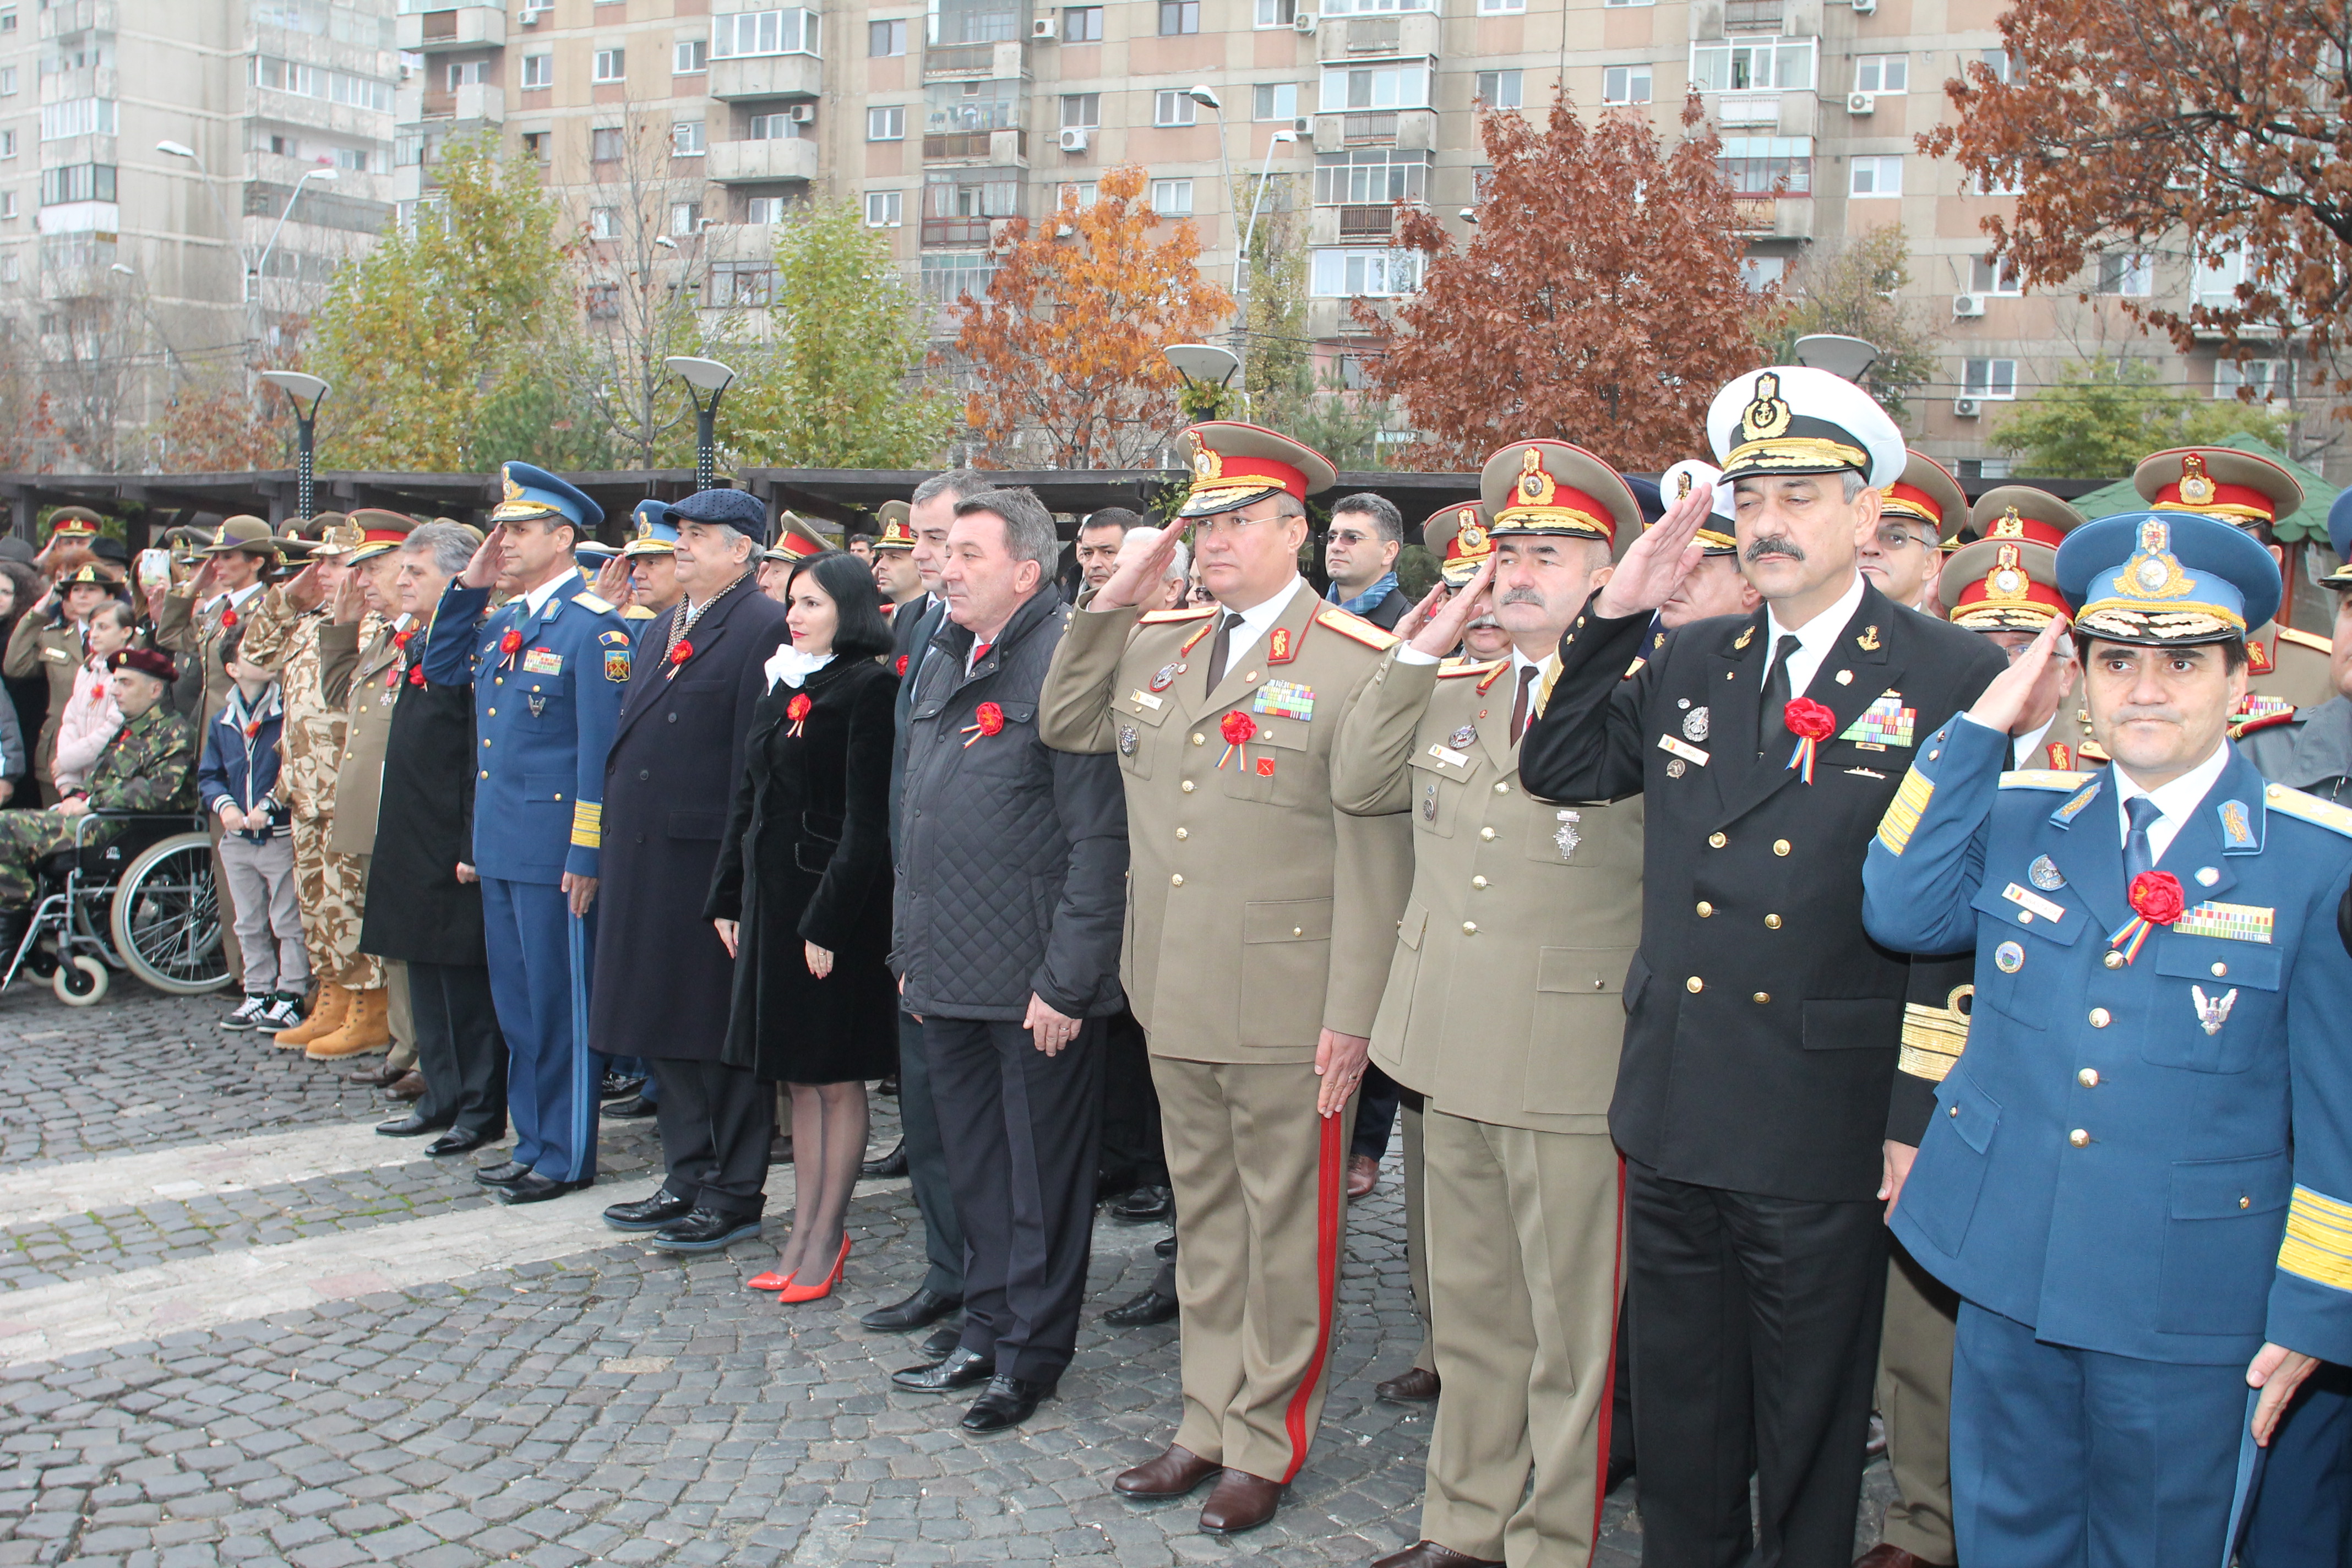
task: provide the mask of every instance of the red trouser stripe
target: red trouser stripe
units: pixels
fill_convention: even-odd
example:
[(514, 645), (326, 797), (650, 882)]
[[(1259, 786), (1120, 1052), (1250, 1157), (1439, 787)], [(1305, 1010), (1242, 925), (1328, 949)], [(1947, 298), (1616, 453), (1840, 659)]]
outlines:
[(1307, 1414), (1328, 1360), (1334, 1330), (1339, 1249), (1342, 1234), (1345, 1144), (1342, 1136), (1344, 1116), (1321, 1117), (1317, 1189), (1318, 1332), (1315, 1349), (1286, 1411), (1285, 1426), (1292, 1455), (1280, 1480), (1286, 1485), (1303, 1466), (1308, 1446)]
[(1608, 1368), (1601, 1391), (1598, 1425), (1598, 1469), (1591, 1542), (1597, 1554), (1606, 1496), (1613, 1410), (1614, 1385), (1619, 1373), (1616, 1352), (1619, 1341), (1616, 1318), (1624, 1312), (1623, 1238), (1625, 1206), (1625, 1162), (1621, 1154), (1617, 1163), (1617, 1242), (1612, 1274), (1616, 1288), (1613, 1296), (1616, 1305), (1612, 1326)]

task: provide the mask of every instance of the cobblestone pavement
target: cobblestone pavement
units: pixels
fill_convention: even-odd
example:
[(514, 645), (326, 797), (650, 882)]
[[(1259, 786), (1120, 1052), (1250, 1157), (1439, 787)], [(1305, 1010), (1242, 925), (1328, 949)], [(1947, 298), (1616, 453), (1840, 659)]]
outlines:
[[(913, 1359), (907, 1337), (866, 1333), (856, 1315), (911, 1290), (922, 1269), (904, 1184), (863, 1188), (851, 1212), (854, 1249), (844, 1289), (827, 1300), (787, 1310), (740, 1287), (771, 1253), (756, 1240), (691, 1262), (601, 1237), (565, 1256), (366, 1295), (0, 1369), (0, 1563), (405, 1565), (439, 1568), (510, 1559), (542, 1564), (1103, 1562), (1118, 1565), (1361, 1563), (1413, 1540), (1428, 1414), (1376, 1401), (1370, 1384), (1402, 1368), (1415, 1346), (1393, 1159), (1379, 1193), (1352, 1211), (1333, 1387), (1315, 1455), (1275, 1525), (1228, 1542), (1195, 1531), (1195, 1503), (1138, 1508), (1108, 1495), (1109, 1476), (1167, 1442), (1178, 1405), (1173, 1327), (1109, 1334), (1090, 1319), (1058, 1397), (1018, 1433), (973, 1439), (954, 1427), (963, 1405), (891, 1391), (886, 1373)], [(387, 1103), (344, 1080), (349, 1065), (318, 1064), (213, 1028), (219, 1004), (153, 997), (130, 985), (93, 1010), (70, 1012), (28, 988), (0, 998), (0, 1177), (26, 1167), (371, 1119)], [(417, 1160), (191, 1198), (125, 1205), (9, 1229), (0, 1257), (0, 1344), (11, 1305), (53, 1282), (330, 1245), (349, 1250), (353, 1230), (408, 1225), (483, 1205), (466, 1166)], [(650, 1122), (605, 1124), (603, 1180), (593, 1194), (540, 1207), (593, 1206), (644, 1193), (654, 1153)], [(1089, 1286), (1097, 1307), (1143, 1288), (1159, 1229), (1102, 1225)], [(1627, 1488), (1609, 1503), (1601, 1563), (1629, 1568), (1640, 1550)], [(877, 1100), (877, 1146), (894, 1139), (893, 1101)]]

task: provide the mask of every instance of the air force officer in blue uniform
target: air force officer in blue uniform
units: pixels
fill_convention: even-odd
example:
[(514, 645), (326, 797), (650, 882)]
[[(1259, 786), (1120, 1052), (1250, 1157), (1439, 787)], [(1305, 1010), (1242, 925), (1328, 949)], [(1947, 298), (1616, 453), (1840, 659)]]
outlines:
[[(587, 987), (592, 963), (604, 767), (631, 667), (631, 636), (612, 604), (590, 592), (573, 563), (574, 543), (603, 520), (598, 504), (565, 480), (527, 464), (507, 463), (490, 535), (440, 600), (424, 668), (431, 684), (473, 686), (477, 731), (473, 862), (482, 880), (492, 1000), (510, 1051), (508, 1101), (517, 1137), (511, 1162), (476, 1173), (509, 1203), (540, 1202), (593, 1182), (599, 1069), (587, 1044)], [(513, 596), (483, 618), (494, 584)]]
[(2352, 1082), (2344, 1043), (2352, 1011), (2352, 968), (2334, 920), (2352, 864), (2352, 812), (2263, 780), (2224, 734), (2247, 680), (2245, 629), (2273, 618), (2282, 583), (2264, 548), (2221, 521), (2154, 510), (2105, 519), (2074, 531), (2058, 552), (2057, 576), (2074, 616), (2093, 732), (2115, 761), (2099, 773), (2006, 773), (2010, 721), (2054, 669), (2057, 621), (1976, 702), (1924, 745), (1867, 855), (1864, 921), (1875, 940), (1902, 951), (1977, 950), (1972, 1027), (1906, 1178), (1893, 1192), (1891, 1227), (1916, 1259), (1961, 1295), (1952, 1393), (1952, 1477), (1959, 1560), (2005, 1568), (2221, 1568), (2260, 1444), (2315, 1358), (2352, 1360)]

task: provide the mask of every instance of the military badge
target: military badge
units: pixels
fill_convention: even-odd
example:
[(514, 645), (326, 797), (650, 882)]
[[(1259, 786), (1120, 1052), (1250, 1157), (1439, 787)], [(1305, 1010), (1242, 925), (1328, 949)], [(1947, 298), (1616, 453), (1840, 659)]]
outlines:
[(1838, 737), (1868, 749), (1884, 750), (1891, 747), (1912, 748), (1917, 710), (1903, 704), (1899, 692), (1888, 691), (1876, 700)]
[(541, 717), (543, 713), (547, 700), (543, 695), (532, 694), (526, 699), (531, 716), (535, 718)]
[(2208, 1036), (2218, 1035), (2234, 1005), (2239, 991), (2234, 987), (2218, 997), (2208, 997), (2200, 985), (2192, 985), (2192, 1000), (2200, 1026)]
[(2171, 926), (2176, 933), (2263, 943), (2273, 942), (2275, 920), (2275, 908), (2204, 900), (2186, 910)]
[(1569, 861), (1582, 840), (1579, 828), (1581, 814), (1576, 810), (1560, 809), (1556, 812), (1556, 826), (1553, 837), (1562, 861)]
[(1877, 652), (1882, 646), (1879, 637), (1879, 628), (1874, 625), (1865, 626), (1865, 632), (1856, 639), (1858, 647), (1864, 651)]
[(1835, 673), (1834, 679), (1837, 684), (1842, 686), (1850, 685), (1853, 678), (1852, 670), (1841, 669)]
[(1255, 695), (1251, 705), (1255, 712), (1270, 716), (1290, 719), (1304, 722), (1312, 721), (1315, 694), (1312, 688), (1297, 682), (1276, 679), (1268, 681)]
[[(2248, 809), (2242, 802), (2232, 799), (2224, 801), (2218, 809), (2227, 849), (2249, 849), (2258, 847), (2258, 842), (2252, 829)], [(2202, 884), (2211, 886), (2210, 881)]]
[(1290, 662), (1296, 656), (1294, 642), (1289, 628), (1277, 626), (1269, 633), (1267, 660), (1271, 665)]
[(1181, 668), (1179, 665), (1172, 663), (1160, 668), (1151, 678), (1149, 684), (1152, 692), (1165, 691), (1172, 684)]
[(1709, 737), (1711, 727), (1710, 708), (1706, 705), (1700, 705), (1683, 714), (1681, 726), (1685, 738), (1695, 743), (1705, 742)]
[(1477, 731), (1474, 725), (1465, 724), (1454, 731), (1448, 740), (1449, 745), (1457, 750), (1467, 748), (1477, 740)]
[(1270, 778), (1274, 776), (1276, 769), (1276, 760), (1272, 755), (1261, 754), (1255, 762), (1255, 772), (1259, 776)]
[(2028, 879), (2036, 888), (2045, 891), (2054, 891), (2066, 886), (2066, 879), (2048, 855), (2043, 855), (2035, 858), (2029, 868)]
[(1744, 629), (1731, 646), (1735, 651), (1743, 650), (1748, 647), (1754, 637), (1755, 628), (1752, 624)]
[(2021, 943), (2008, 940), (1998, 946), (1994, 955), (1995, 965), (2001, 973), (2014, 974), (2022, 968), (2024, 962), (2024, 951)]
[(1669, 760), (1665, 766), (1666, 775), (1671, 778), (1679, 778), (1684, 776), (1687, 770), (1687, 765), (1683, 759), (1676, 757)]
[(1438, 808), (1438, 785), (1433, 780), (1425, 785), (1420, 810), (1424, 819), (1434, 822)]
[(1139, 741), (1139, 732), (1134, 726), (1122, 724), (1118, 729), (1117, 742), (1119, 753), (1123, 756), (1133, 757), (1136, 753)]
[(606, 648), (604, 653), (604, 667), (605, 678), (611, 683), (625, 684), (630, 679), (631, 659), (628, 649), (623, 648)]

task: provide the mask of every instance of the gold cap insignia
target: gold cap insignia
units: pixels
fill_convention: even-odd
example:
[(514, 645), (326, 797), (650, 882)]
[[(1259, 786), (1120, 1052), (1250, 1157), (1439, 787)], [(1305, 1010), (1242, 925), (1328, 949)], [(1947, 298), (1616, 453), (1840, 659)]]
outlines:
[(2193, 506), (2200, 506), (2211, 503), (2216, 492), (2214, 483), (2205, 470), (2205, 462), (2201, 454), (2193, 452), (2183, 455), (2182, 462), (2182, 477), (2178, 490), (2182, 501)]
[(1475, 521), (1465, 521), (1460, 529), (1458, 538), (1461, 553), (1466, 555), (1474, 553), (1485, 548), (1487, 542), (1487, 534), (1484, 525)]
[(1530, 506), (1543, 506), (1550, 504), (1557, 487), (1551, 476), (1541, 468), (1541, 449), (1532, 446), (1522, 450), (1521, 471), (1517, 486), (1522, 502)]
[(1794, 416), (1790, 405), (1780, 395), (1780, 382), (1777, 374), (1767, 372), (1759, 375), (1754, 397), (1743, 411), (1740, 438), (1744, 440), (1770, 439), (1786, 432)]
[(1222, 473), (1222, 458), (1205, 443), (1197, 430), (1189, 430), (1184, 434), (1192, 449), (1190, 460), (1190, 466), (1197, 482), (1217, 479)]
[(1679, 501), (1687, 498), (1692, 489), (1693, 475), (1686, 470), (1677, 475), (1675, 500)]

